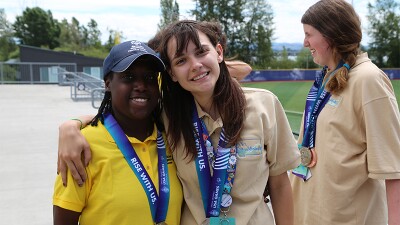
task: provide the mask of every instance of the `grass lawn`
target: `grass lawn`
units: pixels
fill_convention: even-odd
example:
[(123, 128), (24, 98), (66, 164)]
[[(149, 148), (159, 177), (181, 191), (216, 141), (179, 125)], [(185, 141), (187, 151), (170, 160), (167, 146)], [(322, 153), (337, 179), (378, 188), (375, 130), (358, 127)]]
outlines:
[[(302, 115), (302, 111), (304, 110), (305, 99), (306, 99), (308, 92), (313, 82), (314, 81), (298, 81), (278, 82), (275, 81), (271, 82), (260, 82), (242, 83), (242, 86), (260, 88), (269, 90), (275, 94), (279, 99), (287, 113), (286, 113), (291, 127), (294, 132), (298, 132), (299, 130)], [(399, 106), (400, 100), (400, 80), (392, 80), (392, 82), (397, 100)]]

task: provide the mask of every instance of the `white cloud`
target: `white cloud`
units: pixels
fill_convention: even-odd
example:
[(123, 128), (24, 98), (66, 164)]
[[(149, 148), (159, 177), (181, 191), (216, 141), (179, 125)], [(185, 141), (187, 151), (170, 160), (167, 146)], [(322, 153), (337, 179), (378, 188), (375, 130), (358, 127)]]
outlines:
[[(70, 0), (66, 1), (56, 0), (3, 0), (0, 7), (5, 9), (7, 18), (10, 22), (14, 22), (17, 15), (22, 15), (23, 10), (27, 7), (39, 7), (45, 10), (50, 10), (55, 18), (59, 20), (66, 19), (70, 22), (72, 17), (76, 17), (81, 24), (86, 25), (90, 19), (94, 19), (97, 23), (102, 33), (102, 41), (106, 40), (108, 34), (107, 29), (120, 30), (127, 39), (134, 39), (142, 41), (147, 41), (156, 33), (160, 15), (159, 0), (139, 0), (117, 1), (79, 0)], [(300, 21), (302, 14), (317, 0), (269, 0), (274, 12), (275, 32), (275, 42), (281, 42), (298, 43), (303, 41), (303, 34), (302, 25)], [(368, 1), (364, 0), (353, 0), (348, 2), (353, 4), (361, 18), (363, 26), (363, 32), (367, 27), (367, 22), (366, 18)], [(189, 18), (188, 11), (194, 8), (194, 4), (193, 0), (177, 0), (182, 15), (181, 18)], [(367, 44), (369, 38), (365, 32), (362, 44)], [(369, 0), (373, 4), (376, 0)]]

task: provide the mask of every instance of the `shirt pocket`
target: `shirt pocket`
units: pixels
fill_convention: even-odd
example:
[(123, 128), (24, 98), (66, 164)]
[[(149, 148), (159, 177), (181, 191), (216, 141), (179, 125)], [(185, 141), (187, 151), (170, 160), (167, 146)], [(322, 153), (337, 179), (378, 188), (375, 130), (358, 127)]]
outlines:
[(253, 193), (250, 195), (257, 195), (254, 185), (255, 184), (264, 177), (265, 180), (267, 177), (267, 175), (263, 174), (263, 164), (266, 168), (266, 163), (264, 147), (260, 138), (246, 138), (239, 141), (236, 146), (237, 150), (237, 161), (235, 179), (233, 186), (235, 193)]

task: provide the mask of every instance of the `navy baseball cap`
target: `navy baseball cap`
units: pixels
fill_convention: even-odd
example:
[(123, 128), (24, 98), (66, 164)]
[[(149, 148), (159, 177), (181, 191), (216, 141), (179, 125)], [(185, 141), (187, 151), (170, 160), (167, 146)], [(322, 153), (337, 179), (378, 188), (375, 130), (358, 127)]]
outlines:
[(104, 59), (103, 66), (103, 79), (109, 72), (122, 72), (126, 70), (134, 61), (140, 57), (145, 55), (149, 56), (154, 59), (155, 66), (160, 72), (165, 70), (165, 66), (162, 60), (158, 57), (157, 53), (145, 44), (141, 42), (134, 40), (130, 40), (132, 41), (127, 41), (114, 46), (111, 50), (108, 56)]

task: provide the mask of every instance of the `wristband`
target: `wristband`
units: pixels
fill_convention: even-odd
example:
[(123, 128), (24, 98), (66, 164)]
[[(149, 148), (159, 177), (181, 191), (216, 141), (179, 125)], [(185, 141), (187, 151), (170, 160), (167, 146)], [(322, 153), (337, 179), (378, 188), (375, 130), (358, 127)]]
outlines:
[(84, 129), (83, 128), (83, 123), (80, 119), (76, 118), (73, 118), (69, 120), (75, 120), (80, 122), (80, 130)]

